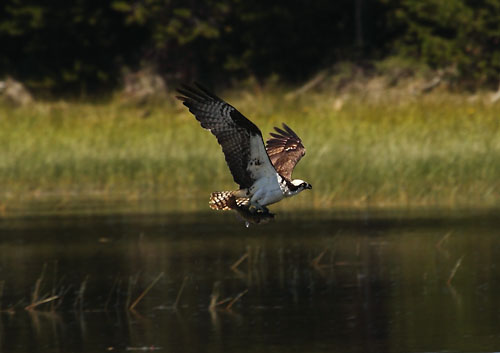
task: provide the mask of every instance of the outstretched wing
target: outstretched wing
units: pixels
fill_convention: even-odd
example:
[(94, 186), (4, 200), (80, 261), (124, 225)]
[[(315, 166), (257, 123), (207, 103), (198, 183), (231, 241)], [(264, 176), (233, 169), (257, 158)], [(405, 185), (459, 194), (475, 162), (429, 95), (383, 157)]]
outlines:
[(242, 188), (249, 188), (257, 179), (276, 172), (270, 161), (265, 149), (261, 133), (257, 126), (245, 117), (236, 109), (210, 92), (199, 84), (195, 83), (196, 87), (184, 86), (177, 91), (183, 96), (177, 96), (200, 123), (202, 127), (212, 132), (216, 137), (223, 150), (224, 156), (235, 181)]
[(305, 154), (305, 148), (302, 144), (301, 140), (292, 129), (283, 123), (283, 129), (276, 127), (274, 128), (277, 133), (271, 133), (272, 138), (266, 141), (266, 149), (270, 159), (277, 172), (290, 181), (293, 170), (296, 165)]

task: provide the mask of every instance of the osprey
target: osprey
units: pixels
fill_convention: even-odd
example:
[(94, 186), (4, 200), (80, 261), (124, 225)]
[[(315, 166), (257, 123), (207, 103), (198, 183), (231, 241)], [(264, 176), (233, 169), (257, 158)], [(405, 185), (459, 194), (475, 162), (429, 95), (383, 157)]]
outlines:
[(195, 87), (183, 86), (177, 91), (183, 96), (177, 96), (200, 123), (202, 127), (214, 134), (222, 148), (228, 166), (236, 183), (240, 186), (239, 190), (216, 192), (212, 193), (209, 204), (212, 209), (221, 210), (227, 210), (236, 209), (241, 214), (246, 212), (247, 220), (251, 219), (251, 214), (261, 215), (260, 219), (268, 219), (271, 214), (266, 206), (277, 202), (283, 199), (297, 194), (306, 189), (312, 189), (311, 185), (303, 180), (291, 178), (293, 170), (296, 165), (305, 154), (305, 149), (300, 139), (292, 129), (283, 123), (283, 129), (276, 127), (265, 146), (260, 129), (233, 107), (207, 90), (198, 83)]

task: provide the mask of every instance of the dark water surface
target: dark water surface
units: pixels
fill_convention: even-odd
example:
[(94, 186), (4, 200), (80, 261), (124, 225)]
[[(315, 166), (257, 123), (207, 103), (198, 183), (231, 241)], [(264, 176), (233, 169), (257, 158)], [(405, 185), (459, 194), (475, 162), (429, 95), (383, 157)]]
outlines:
[[(489, 352), (500, 350), (500, 222), (497, 211), (441, 213), (432, 211), (413, 213), (336, 212), (331, 213), (288, 215), (279, 214), (275, 223), (248, 229), (232, 215), (219, 213), (179, 214), (155, 212), (16, 214), (0, 218), (0, 287), (1, 291), (0, 352), (106, 352), (113, 351), (210, 352)], [(58, 296), (33, 310), (24, 310), (30, 303)], [(132, 311), (127, 309), (152, 283), (153, 285)], [(210, 309), (211, 297), (222, 304)], [(235, 302), (223, 300), (240, 296)]]

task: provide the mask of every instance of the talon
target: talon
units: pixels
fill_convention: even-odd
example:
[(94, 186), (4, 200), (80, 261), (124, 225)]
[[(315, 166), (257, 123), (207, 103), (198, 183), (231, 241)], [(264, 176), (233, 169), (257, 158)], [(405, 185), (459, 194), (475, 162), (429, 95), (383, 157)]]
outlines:
[(264, 206), (260, 206), (260, 204), (257, 208), (256, 206), (256, 213), (260, 214), (261, 215), (268, 215), (270, 212), (268, 208)]

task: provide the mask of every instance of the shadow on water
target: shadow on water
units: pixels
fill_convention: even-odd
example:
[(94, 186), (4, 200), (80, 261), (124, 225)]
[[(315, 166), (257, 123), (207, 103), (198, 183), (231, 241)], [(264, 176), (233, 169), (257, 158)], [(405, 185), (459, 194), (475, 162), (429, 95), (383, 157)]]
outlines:
[[(0, 220), (0, 309), (0, 352), (109, 351), (149, 350), (199, 352), (225, 351), (320, 352), (491, 351), (500, 347), (500, 312), (497, 307), (500, 284), (500, 243), (498, 239), (499, 219), (496, 211), (416, 212), (337, 212), (292, 215), (282, 214), (271, 224), (247, 228), (231, 214), (209, 213), (178, 214), (155, 212), (16, 214)], [(139, 298), (134, 310), (127, 309)]]

